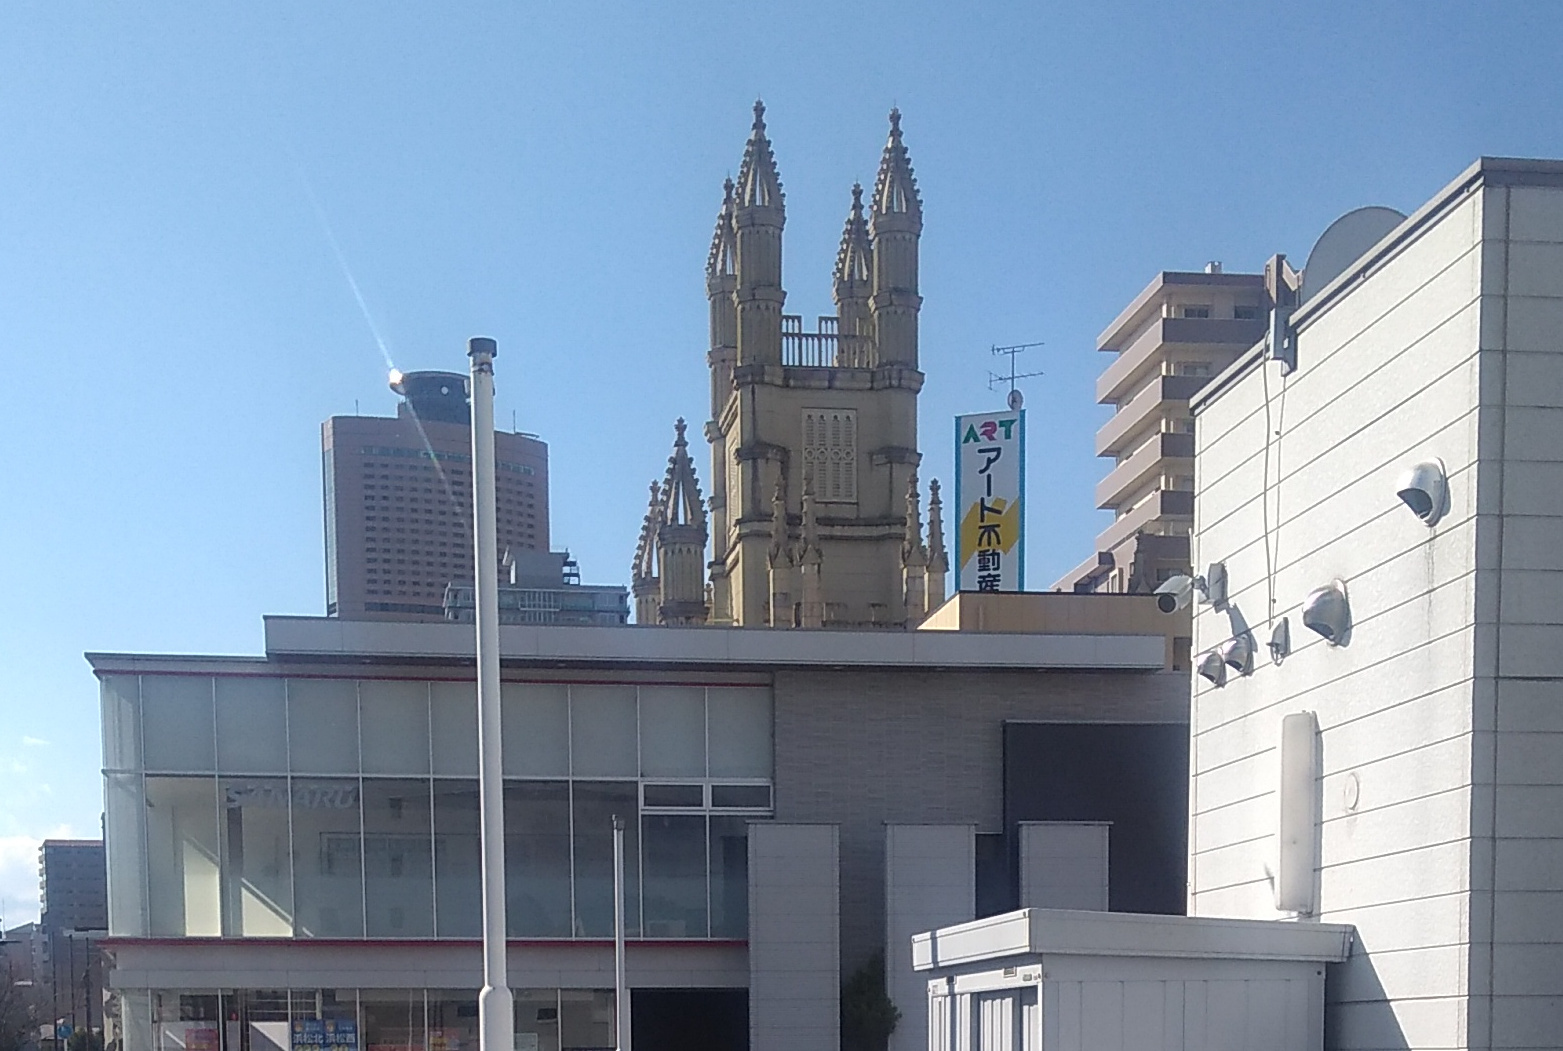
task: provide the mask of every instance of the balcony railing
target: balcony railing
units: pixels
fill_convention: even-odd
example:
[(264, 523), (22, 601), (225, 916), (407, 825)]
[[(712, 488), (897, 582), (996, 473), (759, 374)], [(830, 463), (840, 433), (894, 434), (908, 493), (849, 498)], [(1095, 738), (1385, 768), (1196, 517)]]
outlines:
[(869, 343), (859, 335), (840, 333), (840, 322), (837, 316), (818, 316), (815, 332), (804, 332), (802, 315), (783, 315), (781, 319), (782, 331), (782, 364), (786, 366), (809, 367), (871, 367)]

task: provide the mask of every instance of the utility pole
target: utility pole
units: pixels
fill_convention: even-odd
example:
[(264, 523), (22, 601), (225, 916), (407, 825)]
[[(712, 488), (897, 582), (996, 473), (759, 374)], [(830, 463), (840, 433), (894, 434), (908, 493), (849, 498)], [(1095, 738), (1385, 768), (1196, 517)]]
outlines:
[(496, 518), (493, 360), (498, 351), (494, 339), (473, 336), (467, 343), (470, 361), (475, 549), (474, 556), (477, 688), (479, 715), (478, 739), (480, 767), (481, 874), (483, 901), (483, 940), (484, 986), (479, 995), (480, 1051), (514, 1051), (514, 999), (508, 984), (502, 762)]

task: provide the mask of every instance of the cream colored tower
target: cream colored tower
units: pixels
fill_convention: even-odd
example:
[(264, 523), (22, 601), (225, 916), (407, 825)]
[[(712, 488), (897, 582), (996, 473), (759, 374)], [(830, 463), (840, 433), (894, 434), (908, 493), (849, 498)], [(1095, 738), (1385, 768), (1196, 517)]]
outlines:
[(833, 275), (837, 316), (819, 318), (815, 331), (804, 331), (802, 317), (783, 314), (782, 243), (786, 206), (760, 103), (736, 182), (728, 182), (708, 260), (707, 287), (710, 304), (711, 419), (705, 430), (712, 449), (711, 621), (748, 626), (906, 625), (909, 599), (903, 553), (908, 547), (908, 501), (918, 463), (916, 401), (925, 378), (918, 368), (918, 245), (922, 224), (921, 204), (896, 110), (866, 215), (860, 187), (855, 187)]

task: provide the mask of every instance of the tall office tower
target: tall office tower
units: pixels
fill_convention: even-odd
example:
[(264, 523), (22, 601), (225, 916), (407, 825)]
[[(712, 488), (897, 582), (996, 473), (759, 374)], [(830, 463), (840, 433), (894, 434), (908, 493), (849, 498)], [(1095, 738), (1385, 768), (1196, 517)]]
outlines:
[[(926, 613), (923, 564), (907, 566), (928, 557), (919, 536), (912, 542), (907, 508), (917, 489), (917, 398), (925, 379), (918, 367), (918, 250), (923, 208), (895, 110), (871, 196), (855, 185), (834, 270), (835, 316), (819, 317), (815, 332), (804, 331), (802, 316), (785, 314), (781, 248), (786, 204), (759, 102), (736, 182), (727, 182), (707, 264), (710, 331), (711, 415), (704, 432), (712, 451), (708, 524), (680, 427), (667, 478), (654, 492), (635, 565), (636, 604), (643, 612), (662, 611), (659, 622), (788, 627), (906, 626)], [(688, 561), (701, 558), (710, 525), (709, 597)]]
[[(446, 586), (474, 581), (470, 415), (465, 376), (454, 372), (392, 373), (392, 389), (403, 397), (395, 417), (337, 416), (324, 422), (322, 432), (328, 615), (357, 620), (442, 620)], [(498, 551), (549, 551), (547, 444), (524, 433), (495, 433)], [(487, 570), (502, 574), (502, 565)]]
[(79, 840), (49, 839), (42, 843), (39, 853), (41, 927), (47, 932), (62, 931), (107, 930), (107, 889), (104, 844), (102, 840)]
[(1097, 339), (1097, 349), (1114, 357), (1097, 381), (1097, 400), (1114, 408), (1114, 415), (1096, 432), (1096, 455), (1113, 458), (1114, 464), (1096, 489), (1097, 507), (1115, 512), (1115, 520), (1096, 537), (1097, 552), (1054, 584), (1054, 590), (1081, 592), (1149, 592), (1170, 576), (1189, 571), (1194, 487), (1194, 425), (1188, 402), (1207, 382), (1263, 337), (1270, 304), (1266, 274), (1225, 273), (1217, 262), (1202, 272), (1163, 272), (1150, 282)]

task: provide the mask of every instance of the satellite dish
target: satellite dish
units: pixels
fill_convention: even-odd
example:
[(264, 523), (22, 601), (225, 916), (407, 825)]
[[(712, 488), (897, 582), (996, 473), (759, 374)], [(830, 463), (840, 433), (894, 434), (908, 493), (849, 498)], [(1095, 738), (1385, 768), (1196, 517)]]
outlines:
[(1349, 211), (1333, 222), (1318, 239), (1309, 254), (1304, 268), (1298, 304), (1305, 303), (1316, 293), (1338, 277), (1407, 218), (1403, 213), (1389, 207), (1371, 206)]
[(1007, 404), (1010, 410), (1016, 412), (1020, 411), (1023, 405), (1023, 397), (1021, 393), (1018, 389), (1012, 389), (1009, 393), (1007, 399)]

